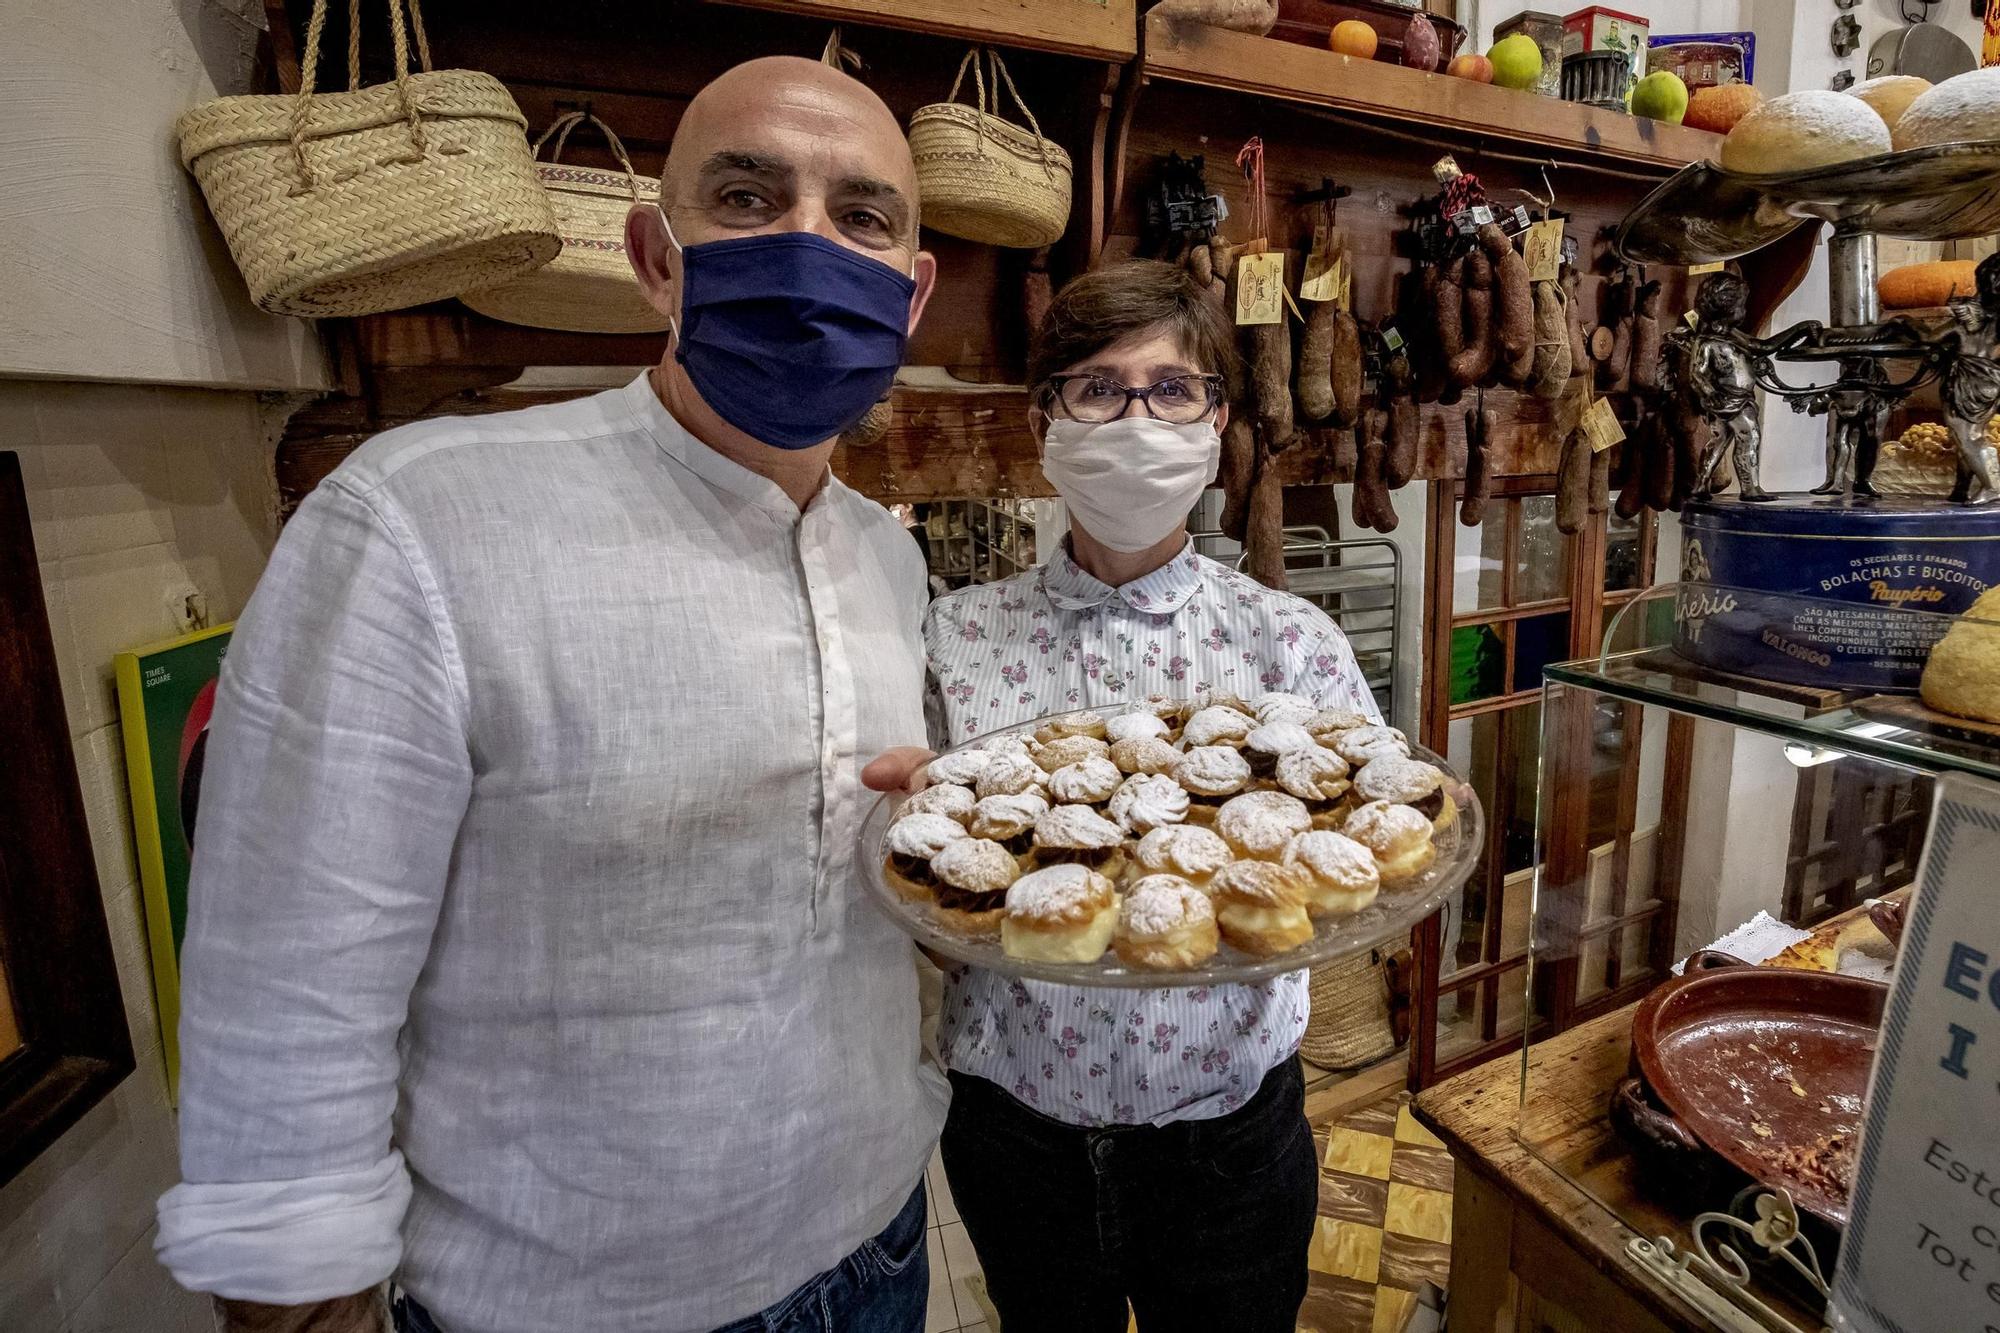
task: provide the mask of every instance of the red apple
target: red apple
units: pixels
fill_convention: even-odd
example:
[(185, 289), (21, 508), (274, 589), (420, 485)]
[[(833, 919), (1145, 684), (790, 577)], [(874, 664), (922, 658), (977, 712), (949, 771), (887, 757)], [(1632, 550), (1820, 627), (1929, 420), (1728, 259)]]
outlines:
[(1494, 72), (1492, 62), (1484, 55), (1467, 53), (1456, 56), (1449, 64), (1446, 72), (1452, 76), (1483, 83), (1492, 83)]

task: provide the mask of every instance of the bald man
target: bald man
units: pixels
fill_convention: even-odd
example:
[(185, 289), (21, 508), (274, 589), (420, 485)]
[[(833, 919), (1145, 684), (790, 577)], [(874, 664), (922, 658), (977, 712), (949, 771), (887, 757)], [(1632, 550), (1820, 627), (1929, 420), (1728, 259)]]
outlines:
[(672, 328), (663, 360), (624, 388), (547, 408), (421, 423), (374, 438), (325, 481), (292, 518), (233, 640), (214, 713), (183, 963), (181, 1128), (183, 1181), (160, 1201), (159, 1256), (185, 1287), (218, 1295), (230, 1330), (377, 1330), (389, 1278), (406, 1333), (693, 1333), (696, 1329), (917, 1333), (928, 1293), (921, 1176), (944, 1116), (944, 1080), (921, 1061), (912, 949), (862, 897), (854, 861), (864, 757), (923, 740), (923, 564), (894, 520), (828, 475), (831, 447), (888, 389), (934, 280), (933, 259), (918, 251), (915, 173), (897, 122), (859, 82), (805, 60), (765, 59), (729, 71), (690, 103), (668, 157), (661, 209), (635, 208), (626, 230), (634, 272)]

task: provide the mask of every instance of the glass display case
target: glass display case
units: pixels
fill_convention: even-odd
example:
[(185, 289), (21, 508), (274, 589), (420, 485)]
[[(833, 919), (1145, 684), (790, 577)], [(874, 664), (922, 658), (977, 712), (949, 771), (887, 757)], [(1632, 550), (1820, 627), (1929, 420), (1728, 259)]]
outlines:
[[(1718, 1328), (1820, 1329), (1823, 1304), (1811, 1272), (1832, 1277), (1875, 1042), (1907, 898), (1928, 832), (1936, 775), (1951, 770), (2000, 781), (2000, 728), (1931, 711), (1910, 695), (1839, 692), (1727, 674), (1675, 651), (1677, 603), (1684, 637), (1691, 607), (1720, 598), (1744, 615), (1795, 624), (1813, 608), (1764, 606), (1756, 594), (1706, 585), (1664, 585), (1631, 600), (1612, 624), (1600, 657), (1545, 670), (1527, 981), (1514, 1000), (1528, 1023), (1516, 1139), (1631, 1231), (1630, 1252), (1670, 1285), (1704, 1287)], [(1929, 646), (1962, 619), (1898, 609), (1888, 633)], [(1799, 1214), (1798, 1242), (1779, 1253), (1750, 1236), (1783, 1198)], [(1708, 983), (1701, 1004), (1668, 1002), (1697, 981)], [(1749, 1261), (1738, 1278), (1725, 1248)]]

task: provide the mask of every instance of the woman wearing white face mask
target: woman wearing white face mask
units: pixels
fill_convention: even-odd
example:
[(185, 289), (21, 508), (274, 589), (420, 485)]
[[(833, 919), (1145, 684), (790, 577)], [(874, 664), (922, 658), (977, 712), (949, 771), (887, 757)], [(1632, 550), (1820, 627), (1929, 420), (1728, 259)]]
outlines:
[[(1116, 1333), (1126, 1327), (1128, 1301), (1143, 1333), (1291, 1333), (1306, 1286), (1306, 1256), (1317, 1208), (1317, 1167), (1295, 1051), (1307, 1018), (1306, 977), (1193, 990), (1096, 990), (1019, 980), (956, 965), (948, 971), (939, 1040), (955, 1090), (941, 1149), (954, 1199), (982, 1261), (989, 1290), (1007, 1333)], [(1052, 561), (1012, 579), (961, 591), (934, 603), (926, 623), (935, 745), (948, 746), (1041, 714), (1160, 696), (1287, 691), (1374, 719), (1378, 712), (1343, 635), (1318, 609), (1194, 553), (1185, 519), (1217, 471), (1235, 332), (1224, 313), (1174, 266), (1135, 261), (1086, 274), (1059, 293), (1035, 338), (1028, 369), (1045, 474), (1069, 507), (1072, 534)]]

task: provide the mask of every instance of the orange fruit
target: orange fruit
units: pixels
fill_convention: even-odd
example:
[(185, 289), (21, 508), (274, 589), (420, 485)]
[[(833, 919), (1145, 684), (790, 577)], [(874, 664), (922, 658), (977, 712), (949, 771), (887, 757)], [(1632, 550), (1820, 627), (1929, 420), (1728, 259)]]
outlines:
[(1358, 20), (1345, 20), (1333, 26), (1329, 38), (1329, 48), (1336, 52), (1360, 59), (1372, 59), (1376, 53), (1378, 42), (1377, 34), (1371, 24)]
[(1758, 106), (1762, 99), (1761, 93), (1750, 84), (1734, 83), (1698, 89), (1691, 96), (1682, 122), (1685, 126), (1726, 134), (1746, 115)]

